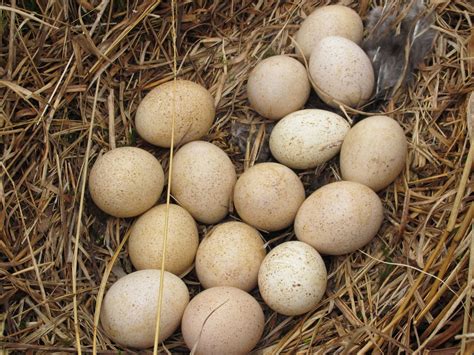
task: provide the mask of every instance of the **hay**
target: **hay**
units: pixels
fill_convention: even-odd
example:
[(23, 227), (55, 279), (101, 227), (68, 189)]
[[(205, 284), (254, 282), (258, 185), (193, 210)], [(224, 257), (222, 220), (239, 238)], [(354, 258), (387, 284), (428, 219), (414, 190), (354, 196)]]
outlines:
[[(78, 343), (86, 353), (92, 350), (96, 301), (106, 269), (111, 272), (108, 284), (132, 269), (125, 248), (120, 248), (132, 221), (109, 218), (93, 205), (83, 183), (87, 169), (99, 154), (115, 146), (137, 145), (151, 151), (168, 167), (168, 151), (147, 145), (135, 134), (133, 119), (138, 104), (149, 89), (173, 78), (170, 2), (108, 0), (46, 1), (12, 0), (10, 5), (0, 5), (0, 187), (1, 281), (0, 348), (16, 352), (75, 352)], [(470, 169), (474, 154), (467, 128), (467, 96), (474, 88), (474, 36), (471, 21), (474, 9), (467, 1), (434, 0), (435, 26), (439, 33), (432, 53), (417, 72), (414, 84), (371, 112), (388, 112), (403, 125), (409, 142), (409, 159), (401, 178), (378, 195), (384, 200), (386, 219), (376, 239), (365, 248), (348, 256), (325, 258), (330, 274), (326, 297), (315, 310), (302, 317), (290, 318), (277, 315), (264, 306), (267, 322), (264, 336), (256, 348), (264, 351), (350, 353), (369, 351), (387, 353), (422, 351), (473, 351), (472, 288), (474, 253), (472, 244), (473, 186)], [(240, 172), (256, 162), (270, 159), (266, 142), (271, 125), (249, 109), (244, 87), (249, 70), (262, 58), (279, 53), (292, 53), (291, 37), (301, 21), (320, 1), (213, 1), (199, 0), (182, 2), (178, 12), (177, 39), (179, 76), (205, 85), (216, 99), (217, 119), (206, 139), (226, 150)], [(315, 170), (299, 172), (308, 192), (340, 177), (336, 159)], [(179, 331), (163, 345), (170, 352), (187, 351)], [(100, 353), (114, 352), (117, 348), (98, 328), (97, 347)], [(294, 236), (291, 229), (267, 236), (270, 246)], [(351, 2), (363, 17), (378, 1)], [(193, 295), (200, 291), (194, 272), (185, 278)], [(320, 105), (314, 94), (307, 106)], [(74, 312), (79, 320), (76, 339)], [(113, 254), (118, 258), (114, 267), (110, 264)]]

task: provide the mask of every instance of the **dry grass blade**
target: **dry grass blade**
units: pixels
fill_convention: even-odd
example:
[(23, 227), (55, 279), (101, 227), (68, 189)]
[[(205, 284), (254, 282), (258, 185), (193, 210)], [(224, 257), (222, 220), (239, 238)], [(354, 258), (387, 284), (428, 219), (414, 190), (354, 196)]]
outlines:
[(77, 289), (77, 272), (78, 256), (82, 222), (82, 215), (84, 204), (85, 191), (86, 187), (89, 158), (92, 142), (92, 135), (97, 104), (97, 100), (99, 89), (99, 82), (98, 80), (96, 87), (89, 130), (87, 140), (87, 145), (83, 165), (81, 183), (81, 187), (79, 201), (79, 208), (77, 216), (76, 232), (75, 236), (73, 257), (72, 266), (72, 287), (73, 291), (74, 319), (74, 323), (76, 343), (76, 349), (79, 354), (82, 354), (81, 339), (81, 333), (79, 327), (80, 322), (78, 312)]
[(471, 92), (468, 97), (467, 104), (466, 113), (467, 125), (470, 138), (471, 142), (471, 144), (474, 144), (474, 92)]
[[(463, 335), (472, 334), (474, 331), (474, 313), (472, 308), (472, 304), (474, 272), (474, 229), (471, 225), (470, 238), (471, 241), (470, 246), (470, 250), (469, 269), (467, 282), (468, 288), (467, 287), (465, 306), (464, 312), (463, 329)], [(461, 353), (469, 354), (474, 352), (474, 341), (467, 342), (468, 338), (464, 336), (461, 341)]]
[(3, 6), (5, 5), (0, 5), (0, 10), (5, 11), (10, 11), (29, 19), (35, 21), (39, 22), (39, 23), (52, 28), (54, 29), (58, 29), (58, 27), (52, 25), (34, 16), (29, 13), (13, 7)]
[(173, 53), (173, 64), (172, 68), (173, 72), (173, 81), (171, 111), (172, 117), (169, 158), (168, 177), (168, 181), (166, 193), (166, 209), (163, 236), (161, 262), (159, 291), (154, 339), (153, 354), (158, 355), (158, 344), (160, 336), (161, 318), (163, 305), (165, 266), (167, 247), (167, 243), (169, 231), (169, 215), (171, 195), (174, 150), (175, 140), (176, 107), (177, 103), (176, 91), (177, 69), (177, 50), (176, 45), (177, 41), (176, 28), (176, 14), (177, 8), (175, 0), (172, 0), (171, 4), (172, 22), (171, 26)]
[[(177, 11), (173, 20), (173, 1), (68, 0), (64, 2), (16, 0), (0, 5), (0, 247), (0, 348), (16, 353), (53, 351), (110, 353), (135, 351), (111, 343), (99, 325), (100, 306), (105, 291), (119, 276), (133, 271), (124, 245), (133, 220), (108, 217), (93, 204), (85, 185), (88, 167), (103, 151), (127, 145), (139, 146), (154, 154), (169, 174), (171, 151), (151, 146), (137, 136), (133, 120), (137, 106), (148, 90), (175, 77), (192, 80), (206, 86), (215, 97), (217, 120), (205, 138), (226, 151), (240, 173), (255, 163), (272, 160), (267, 141), (273, 123), (260, 118), (249, 106), (245, 90), (249, 71), (263, 58), (276, 54), (294, 54), (293, 38), (300, 22), (317, 6), (336, 1), (249, 1), (176, 1)], [(474, 182), (472, 178), (472, 106), (474, 82), (472, 17), (474, 8), (470, 2), (440, 0), (431, 3), (438, 34), (432, 52), (414, 75), (413, 83), (387, 102), (379, 102), (365, 108), (337, 111), (352, 121), (383, 112), (395, 118), (404, 128), (409, 144), (408, 162), (402, 175), (387, 189), (379, 193), (385, 208), (385, 221), (376, 239), (357, 253), (325, 259), (329, 272), (328, 292), (319, 306), (304, 316), (291, 318), (273, 313), (262, 301), (257, 289), (253, 293), (264, 309), (267, 321), (264, 335), (257, 347), (257, 352), (308, 353), (355, 353), (370, 350), (386, 354), (463, 350), (467, 354), (473, 347), (472, 280), (473, 276), (472, 213)], [(340, 179), (337, 158), (316, 169), (298, 172), (308, 194), (326, 183)], [(154, 350), (169, 353), (188, 352), (179, 331)], [(396, 1), (343, 1), (364, 16), (374, 7)], [(264, 236), (270, 248), (295, 236), (291, 228)], [(201, 291), (194, 271), (184, 277), (192, 296)], [(324, 107), (313, 94), (306, 107)], [(213, 226), (199, 226), (202, 238)], [(159, 203), (171, 202), (169, 194), (163, 196)], [(229, 219), (239, 218), (232, 210)]]
[(101, 308), (104, 295), (105, 295), (108, 279), (115, 263), (123, 247), (128, 240), (130, 234), (128, 231), (122, 240), (108, 263), (102, 278), (99, 290), (97, 294), (95, 309), (94, 314), (94, 323), (92, 345), (92, 352), (94, 355), (97, 354), (97, 332), (99, 324)]

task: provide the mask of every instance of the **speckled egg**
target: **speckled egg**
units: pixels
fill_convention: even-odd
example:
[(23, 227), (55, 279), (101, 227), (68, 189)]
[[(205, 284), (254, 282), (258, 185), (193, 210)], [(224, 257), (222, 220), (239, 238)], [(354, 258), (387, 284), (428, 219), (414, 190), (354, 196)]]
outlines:
[(383, 221), (383, 207), (380, 199), (375, 192), (366, 186), (355, 182), (341, 181), (326, 185), (317, 190), (307, 198), (298, 211), (295, 221), (295, 234), (299, 240), (312, 246), (322, 254), (341, 255), (356, 251), (371, 241), (377, 233)]
[(261, 306), (251, 295), (237, 288), (231, 287), (214, 287), (200, 293), (192, 299), (184, 313), (182, 321), (182, 332), (184, 340), (189, 349), (195, 350), (195, 354), (217, 355), (228, 354), (247, 354), (254, 348), (262, 336), (264, 327), (264, 316)]
[(343, 179), (358, 182), (370, 187), (375, 191), (380, 191), (392, 183), (405, 167), (407, 155), (407, 141), (402, 127), (392, 118), (385, 116), (373, 116), (364, 119), (355, 125), (347, 134), (341, 147), (340, 162), (341, 171)]
[(250, 104), (258, 113), (264, 117), (272, 120), (276, 120), (280, 119), (286, 115), (301, 108), (306, 102), (310, 93), (310, 85), (305, 67), (297, 60), (288, 56), (282, 55), (277, 55), (265, 59), (258, 63), (256, 67), (250, 73), (247, 85), (247, 93)]
[(352, 107), (357, 107), (362, 105), (368, 101), (374, 89), (374, 71), (370, 60), (364, 51), (356, 44), (350, 40), (342, 37), (332, 36), (321, 39), (313, 50), (310, 59), (309, 66), (309, 70), (313, 83), (313, 87), (320, 98), (329, 105), (338, 108), (340, 103)]
[(258, 277), (258, 284), (261, 295), (267, 305), (275, 311), (284, 315), (291, 316), (303, 314), (311, 310), (317, 306), (325, 293), (327, 281), (327, 271), (323, 260), (317, 251), (306, 243), (295, 241), (291, 241), (280, 244), (268, 253), (261, 266)]
[[(127, 275), (121, 278), (113, 284), (105, 295), (100, 316), (102, 327), (111, 340), (123, 346), (144, 349), (153, 346), (155, 332), (160, 282), (160, 270), (142, 270)], [(172, 335), (178, 327), (185, 309), (189, 302), (189, 293), (185, 284), (180, 278), (168, 272), (164, 272), (164, 287), (161, 317), (159, 343)]]
[(232, 193), (236, 180), (236, 175), (235, 168), (230, 159), (224, 151), (216, 146), (210, 143), (202, 141), (198, 141), (188, 143), (179, 149), (174, 157), (173, 166), (171, 189), (173, 196), (181, 206), (185, 208), (194, 218), (203, 223), (210, 224), (216, 223), (225, 217), (228, 213), (231, 202)]
[(262, 163), (255, 165), (242, 174), (239, 178), (235, 186), (234, 193), (234, 205), (239, 215), (243, 221), (259, 229), (267, 231), (276, 231), (287, 227), (293, 223), (296, 212), (305, 199), (305, 193), (303, 185), (296, 174), (290, 169), (282, 164), (274, 163)]
[[(164, 203), (151, 209), (139, 217), (131, 228), (131, 232), (128, 243), (129, 256), (134, 267), (139, 270), (146, 269), (161, 269), (163, 248), (163, 241), (165, 230), (165, 221), (167, 208)], [(197, 227), (195, 222), (191, 215), (183, 208), (173, 204), (169, 204), (167, 245), (165, 264), (165, 270), (179, 276), (186, 272), (192, 267), (198, 246), (199, 242), (199, 237)]]
[(151, 208), (158, 200), (162, 192), (164, 184), (164, 174), (160, 163), (153, 155), (142, 149), (134, 147), (122, 147), (111, 150), (97, 159), (91, 170), (89, 178), (89, 188), (92, 199), (99, 208), (110, 215), (117, 217), (131, 217), (139, 215)]
[(302, 23), (300, 28), (294, 38), (299, 46), (295, 46), (296, 52), (300, 53), (300, 48), (306, 58), (309, 59), (312, 51), (318, 42), (322, 39), (329, 36), (337, 36), (346, 38), (360, 45), (363, 38), (363, 24), (361, 18), (355, 11), (348, 7), (339, 5), (330, 5), (328, 6), (319, 7), (310, 14)]
[(239, 288), (245, 291), (249, 291), (256, 287), (258, 271), (266, 253), (260, 233), (254, 228), (244, 223), (234, 221), (221, 224), (216, 227), (204, 238), (199, 246), (196, 257), (196, 269), (197, 275), (203, 287), (208, 288), (219, 286), (230, 286)]
[(345, 136), (349, 130), (350, 126), (345, 119), (338, 115), (329, 111), (314, 109), (307, 109), (294, 112), (286, 116), (276, 124), (272, 131), (269, 144), (273, 156), (281, 163), (293, 169), (304, 169), (313, 168), (333, 158), (339, 151)]
[(149, 92), (140, 103), (137, 109), (135, 121), (138, 134), (145, 140), (150, 143), (162, 147), (171, 147), (171, 139), (173, 115), (173, 110), (175, 110), (175, 122), (174, 145), (182, 144), (199, 139), (207, 134), (215, 118), (215, 110), (213, 96), (202, 86), (189, 80), (177, 80), (175, 85), (173, 81), (162, 84)]

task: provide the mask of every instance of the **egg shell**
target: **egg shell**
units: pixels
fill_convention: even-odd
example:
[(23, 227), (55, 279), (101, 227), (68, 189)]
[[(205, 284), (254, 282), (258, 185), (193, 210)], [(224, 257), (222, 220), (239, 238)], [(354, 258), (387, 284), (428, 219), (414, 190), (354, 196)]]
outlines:
[(256, 287), (258, 272), (260, 265), (266, 254), (265, 248), (260, 233), (254, 228), (244, 223), (234, 221), (221, 224), (217, 226), (204, 238), (199, 246), (196, 257), (196, 269), (197, 275), (203, 287), (208, 288), (219, 286), (230, 286), (239, 288), (245, 291), (249, 291)]
[(121, 147), (109, 151), (97, 159), (91, 170), (89, 178), (89, 188), (92, 199), (99, 208), (110, 215), (117, 217), (133, 217), (141, 214), (153, 206), (158, 200), (162, 192), (164, 184), (164, 174), (160, 163), (153, 155), (142, 149), (134, 147)]
[[(123, 346), (144, 349), (153, 346), (154, 341), (160, 282), (160, 270), (142, 270), (124, 276), (114, 283), (107, 292), (103, 301), (100, 318), (103, 329), (110, 339)], [(161, 314), (159, 343), (172, 335), (178, 327), (185, 309), (189, 302), (189, 295), (187, 287), (181, 279), (168, 272), (164, 272), (164, 287)]]
[(240, 289), (225, 286), (210, 288), (200, 293), (192, 299), (184, 313), (182, 321), (182, 332), (184, 340), (189, 349), (195, 349), (195, 354), (217, 355), (228, 354), (247, 354), (254, 348), (262, 336), (264, 327), (264, 315), (261, 307), (253, 297)]
[(268, 253), (261, 266), (258, 277), (258, 282), (260, 293), (266, 304), (275, 311), (284, 315), (291, 316), (303, 314), (311, 310), (316, 307), (322, 298), (325, 292), (327, 283), (327, 271), (323, 260), (317, 251), (307, 244), (297, 241), (290, 241), (280, 244)]
[(322, 254), (341, 255), (356, 251), (370, 242), (376, 235), (383, 221), (383, 204), (375, 192), (366, 186), (355, 182), (341, 181), (326, 185), (317, 190), (307, 198), (300, 208), (297, 214), (294, 227), (296, 236), (299, 240), (312, 246)]
[(135, 121), (138, 134), (145, 140), (150, 143), (162, 147), (171, 147), (171, 142), (173, 115), (173, 110), (175, 110), (174, 145), (182, 144), (199, 139), (207, 134), (215, 118), (215, 109), (213, 97), (203, 86), (188, 80), (177, 80), (175, 85), (173, 81), (165, 83), (151, 90), (143, 99), (140, 103), (137, 109)]
[[(165, 230), (165, 221), (167, 208), (164, 203), (151, 209), (137, 219), (132, 227), (128, 243), (128, 250), (131, 261), (135, 268), (139, 270), (146, 269), (161, 269), (162, 262), (163, 242)], [(169, 204), (168, 225), (167, 246), (165, 262), (165, 270), (179, 276), (191, 268), (195, 257), (199, 242), (198, 230), (195, 222), (191, 215), (183, 208), (173, 204)]]
[(375, 191), (380, 191), (392, 183), (405, 167), (407, 155), (407, 141), (402, 127), (392, 118), (385, 116), (373, 116), (364, 119), (355, 125), (348, 133), (345, 138), (341, 148), (340, 161), (341, 173), (344, 180), (355, 181), (370, 187)]
[(218, 147), (210, 143), (202, 141), (195, 141), (187, 144), (180, 148), (174, 156), (171, 189), (172, 194), (179, 204), (183, 207), (196, 219), (201, 222), (208, 224), (217, 223), (227, 215), (230, 207), (232, 194), (236, 179), (235, 167), (225, 152)]
[(350, 126), (345, 119), (338, 115), (329, 111), (314, 109), (307, 109), (294, 112), (286, 116), (276, 124), (272, 131), (269, 143), (272, 154), (279, 162), (293, 169), (304, 169), (313, 168), (333, 158), (339, 151), (345, 136), (349, 130)]
[(300, 28), (295, 35), (295, 39), (298, 45), (295, 46), (296, 52), (300, 54), (300, 48), (306, 58), (309, 59), (312, 51), (318, 42), (322, 39), (329, 36), (337, 36), (346, 38), (358, 44), (362, 43), (363, 35), (363, 24), (361, 18), (355, 11), (348, 7), (339, 5), (330, 5), (317, 8), (303, 21)]
[(367, 102), (371, 96), (374, 88), (374, 71), (370, 60), (364, 51), (356, 44), (350, 40), (342, 37), (332, 36), (321, 39), (312, 51), (309, 63), (309, 71), (312, 79), (313, 87), (320, 98), (329, 105), (338, 108), (339, 102), (351, 107), (357, 107)]
[(293, 223), (296, 212), (305, 199), (305, 193), (303, 185), (296, 174), (290, 169), (282, 164), (274, 163), (262, 163), (255, 165), (242, 174), (239, 178), (235, 186), (234, 193), (234, 205), (239, 215), (243, 221), (259, 229), (267, 231), (276, 231), (287, 227)]
[(258, 63), (256, 67), (250, 73), (247, 85), (247, 94), (251, 105), (258, 113), (264, 117), (272, 120), (276, 120), (280, 119), (286, 115), (301, 108), (305, 104), (309, 97), (310, 91), (310, 85), (305, 67), (297, 60), (288, 56), (282, 55), (277, 55), (265, 59)]

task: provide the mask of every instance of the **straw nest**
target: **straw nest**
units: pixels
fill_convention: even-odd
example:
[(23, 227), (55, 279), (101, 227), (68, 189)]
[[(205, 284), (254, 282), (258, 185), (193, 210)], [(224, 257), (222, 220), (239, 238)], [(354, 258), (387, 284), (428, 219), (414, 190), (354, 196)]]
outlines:
[[(132, 221), (108, 217), (93, 206), (85, 184), (88, 169), (99, 154), (115, 146), (136, 145), (155, 153), (167, 170), (169, 152), (146, 144), (134, 131), (134, 116), (138, 103), (150, 89), (173, 78), (173, 54), (170, 2), (107, 0), (73, 0), (61, 2), (14, 0), (8, 5), (0, 5), (0, 200), (0, 280), (0, 348), (15, 352), (90, 351), (95, 337), (98, 352), (116, 352), (119, 348), (110, 342), (99, 328), (94, 338), (95, 307), (106, 286), (132, 269), (124, 242)], [(438, 35), (433, 49), (417, 72), (413, 83), (367, 113), (389, 112), (404, 127), (409, 144), (409, 158), (403, 173), (391, 186), (379, 194), (385, 206), (385, 222), (376, 239), (362, 250), (346, 256), (325, 258), (329, 272), (328, 290), (322, 303), (306, 316), (291, 318), (279, 316), (264, 306), (266, 317), (265, 333), (256, 350), (262, 352), (353, 353), (357, 352), (406, 353), (417, 351), (448, 354), (468, 350), (474, 332), (471, 301), (474, 258), (471, 244), (473, 209), (473, 182), (469, 173), (473, 155), (466, 118), (470, 112), (467, 100), (473, 88), (474, 37), (471, 31), (474, 8), (468, 1), (432, 1)], [(249, 70), (262, 58), (278, 53), (294, 53), (291, 37), (304, 17), (321, 1), (180, 1), (177, 23), (177, 75), (205, 85), (215, 97), (218, 116), (206, 139), (226, 150), (240, 172), (256, 162), (270, 159), (267, 144), (269, 124), (249, 108), (245, 90)], [(315, 170), (299, 172), (308, 192), (339, 177), (337, 158)], [(179, 331), (160, 348), (174, 353), (187, 351)], [(370, 8), (384, 1), (343, 1), (365, 16)], [(270, 246), (293, 237), (292, 228), (266, 237)], [(201, 289), (193, 272), (184, 278), (194, 296)], [(309, 105), (318, 105), (313, 96)], [(202, 235), (210, 227), (201, 226)]]

